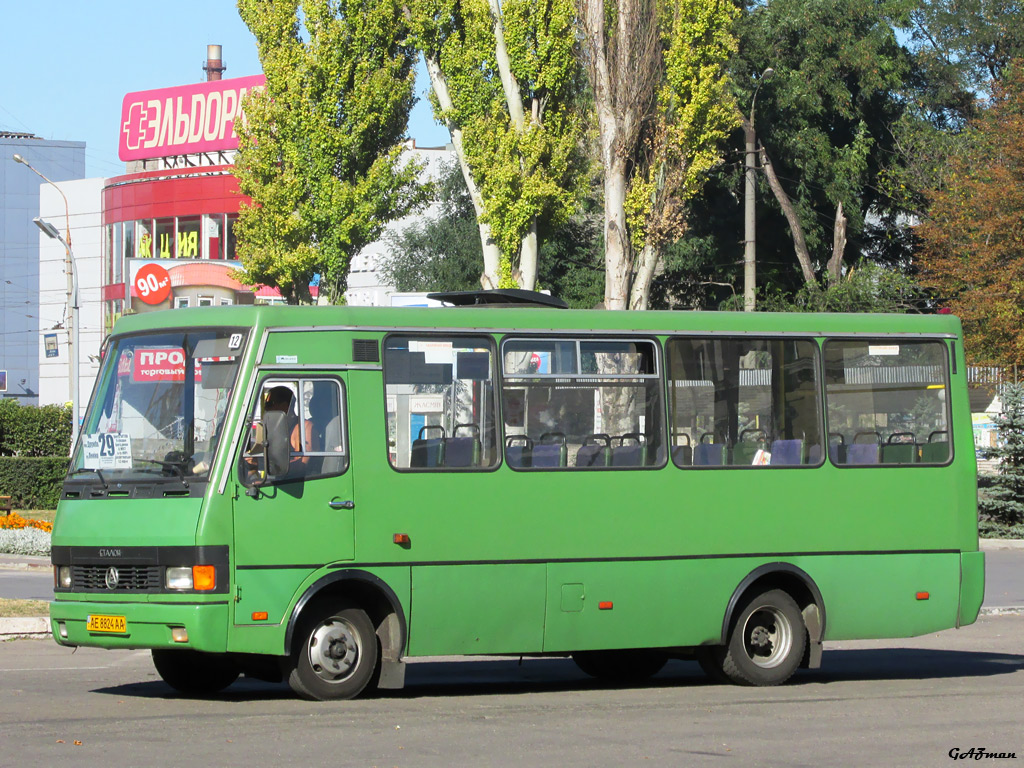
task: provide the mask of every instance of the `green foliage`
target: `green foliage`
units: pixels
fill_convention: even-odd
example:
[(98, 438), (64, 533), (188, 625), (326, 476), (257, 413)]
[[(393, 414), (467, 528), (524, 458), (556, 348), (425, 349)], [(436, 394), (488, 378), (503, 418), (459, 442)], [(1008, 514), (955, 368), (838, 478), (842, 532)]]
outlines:
[(0, 495), (11, 495), (11, 505), (17, 509), (55, 509), (58, 503), (63, 480), (69, 469), (69, 459), (65, 457), (49, 457), (31, 458), (0, 456)]
[[(748, 109), (760, 74), (769, 66), (776, 70), (773, 78), (763, 83), (756, 98), (755, 129), (798, 213), (813, 261), (822, 267), (832, 251), (832, 227), (838, 203), (842, 203), (847, 222), (847, 253), (881, 255), (892, 242), (866, 224), (869, 212), (883, 211), (895, 204), (879, 186), (880, 176), (896, 158), (892, 128), (907, 106), (902, 94), (910, 69), (910, 58), (898, 41), (889, 16), (902, 6), (886, 0), (776, 0), (754, 3), (741, 21), (740, 54), (736, 62), (736, 82), (740, 85), (739, 104)], [(783, 290), (794, 290), (800, 283), (787, 224), (762, 177), (759, 183), (758, 208), (763, 208), (758, 221), (758, 261), (790, 266), (777, 272)], [(738, 159), (743, 136), (735, 136)]]
[(71, 424), (71, 408), (59, 405), (48, 405), (42, 406), (22, 405), (10, 398), (0, 399), (0, 456), (38, 457), (67, 456), (70, 450)]
[(415, 54), (398, 3), (360, 0), (238, 0), (240, 16), (255, 36), (266, 79), (266, 90), (250, 94), (245, 103), (247, 125), (240, 128), (240, 144), (234, 169), (241, 191), (252, 198), (253, 205), (243, 205), (236, 230), (247, 283), (277, 286), (291, 303), (309, 302), (309, 282), (319, 273), (321, 289), (334, 303), (342, 300), (351, 259), (366, 245), (378, 239), (389, 221), (404, 216), (422, 202), (425, 192), (418, 183), (419, 165), (401, 160), (401, 143), (413, 100)]
[[(909, 276), (897, 269), (886, 267), (870, 261), (863, 260), (849, 269), (841, 280), (822, 287), (818, 285), (804, 285), (793, 295), (770, 290), (758, 301), (758, 310), (770, 311), (825, 312), (859, 312), (863, 313), (882, 312), (918, 312), (926, 309), (929, 302), (928, 294)], [(742, 309), (741, 300), (734, 309)]]
[(582, 128), (576, 101), (582, 89), (580, 64), (575, 52), (574, 3), (570, 0), (506, 0), (501, 3), (501, 23), (511, 71), (517, 88), (524, 121), (517, 125), (500, 79), (495, 21), (487, 0), (410, 0), (408, 6), (417, 43), (427, 56), (436, 60), (446, 80), (453, 106), (445, 112), (434, 100), (436, 118), (462, 131), (465, 160), (480, 191), (483, 216), (509, 267), (518, 256), (522, 240), (536, 220), (556, 224), (565, 221), (574, 209), (583, 163), (579, 149)]
[[(425, 219), (388, 238), (391, 254), (383, 268), (383, 277), (400, 291), (420, 292), (425, 291), (477, 290), (482, 252), (475, 215), (464, 179), (456, 162), (444, 166), (437, 184), (439, 211), (437, 217)], [(593, 308), (603, 295), (603, 270), (600, 258), (600, 240), (599, 223), (594, 215), (578, 214), (565, 223), (543, 231), (539, 268), (539, 287), (548, 289), (575, 308)]]
[(986, 451), (990, 458), (996, 458), (999, 463), (998, 474), (992, 478), (989, 486), (983, 494), (979, 495), (979, 512), (983, 519), (1004, 525), (1019, 525), (1024, 523), (1024, 384), (1008, 384), (999, 392), (1003, 410), (993, 417), (998, 431), (998, 447)]
[(658, 91), (655, 116), (647, 122), (635, 175), (626, 198), (627, 221), (633, 246), (637, 251), (649, 242), (658, 247), (679, 237), (684, 228), (686, 203), (700, 188), (707, 173), (722, 161), (721, 146), (732, 130), (740, 124), (726, 63), (738, 50), (733, 28), (739, 12), (734, 4), (725, 0), (673, 0), (661, 4), (659, 11), (659, 30), (662, 46), (663, 78)]

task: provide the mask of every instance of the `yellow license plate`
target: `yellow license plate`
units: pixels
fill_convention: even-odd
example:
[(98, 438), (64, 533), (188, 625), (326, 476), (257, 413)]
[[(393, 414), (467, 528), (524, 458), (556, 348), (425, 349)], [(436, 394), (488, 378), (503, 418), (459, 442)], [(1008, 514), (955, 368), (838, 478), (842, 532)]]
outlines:
[(89, 615), (87, 621), (87, 630), (91, 632), (99, 632), (126, 633), (127, 629), (126, 621), (126, 617), (122, 616), (104, 615)]

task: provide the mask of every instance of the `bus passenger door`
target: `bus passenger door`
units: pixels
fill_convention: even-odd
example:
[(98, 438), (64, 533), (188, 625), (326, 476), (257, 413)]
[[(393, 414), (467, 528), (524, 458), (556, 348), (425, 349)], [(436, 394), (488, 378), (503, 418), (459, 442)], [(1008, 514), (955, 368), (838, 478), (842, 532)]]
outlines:
[(261, 379), (245, 427), (248, 431), (241, 441), (233, 472), (233, 494), (235, 591), (234, 600), (235, 624), (278, 624), (298, 584), (312, 571), (326, 564), (354, 558), (354, 507), (346, 408), (346, 376), (342, 373), (283, 373), (275, 371)]

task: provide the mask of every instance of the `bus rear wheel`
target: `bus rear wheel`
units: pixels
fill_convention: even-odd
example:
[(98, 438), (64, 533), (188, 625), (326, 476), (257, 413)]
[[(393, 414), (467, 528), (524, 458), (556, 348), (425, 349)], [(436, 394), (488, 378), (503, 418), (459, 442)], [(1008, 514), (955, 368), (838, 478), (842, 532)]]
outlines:
[(312, 606), (308, 616), (301, 621), (289, 665), (287, 680), (294, 692), (304, 698), (315, 700), (348, 699), (356, 697), (368, 687), (373, 679), (379, 660), (379, 649), (373, 625), (365, 611), (347, 602), (331, 607), (325, 604)]
[(160, 676), (166, 683), (179, 692), (192, 695), (211, 695), (229, 687), (238, 677), (241, 670), (231, 661), (221, 654), (209, 654), (187, 649), (152, 649), (152, 656), (155, 667)]
[(658, 673), (667, 664), (667, 655), (656, 651), (643, 649), (630, 649), (632, 650), (582, 651), (573, 653), (572, 658), (579, 668), (588, 675), (605, 681), (618, 683), (637, 682), (644, 680)]
[(807, 632), (800, 609), (791, 596), (782, 590), (775, 589), (757, 595), (747, 602), (734, 621), (728, 642), (721, 657), (721, 671), (734, 683), (753, 686), (766, 686), (779, 685), (789, 679), (799, 666), (804, 656), (807, 643)]

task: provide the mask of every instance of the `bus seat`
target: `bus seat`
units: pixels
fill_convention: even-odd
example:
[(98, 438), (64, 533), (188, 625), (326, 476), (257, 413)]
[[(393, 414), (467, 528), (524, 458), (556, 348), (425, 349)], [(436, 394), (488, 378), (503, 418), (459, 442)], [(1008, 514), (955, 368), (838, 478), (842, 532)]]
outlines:
[(842, 464), (847, 463), (847, 448), (844, 437), (841, 433), (829, 433), (829, 454), (835, 464)]
[(949, 443), (945, 441), (928, 442), (920, 446), (920, 459), (921, 463), (941, 464), (946, 462), (950, 458), (949, 447)]
[(693, 466), (715, 466), (722, 465), (724, 456), (724, 444), (720, 443), (699, 443), (694, 447), (693, 458)]
[(879, 445), (875, 443), (853, 443), (847, 447), (845, 464), (856, 465), (862, 465), (877, 464), (879, 461)]
[(743, 441), (736, 443), (732, 450), (732, 459), (731, 463), (735, 465), (751, 465), (758, 450), (763, 447), (760, 443), (752, 441)]
[(675, 445), (671, 447), (672, 462), (678, 466), (689, 466), (693, 464), (693, 451), (692, 446), (688, 445)]
[[(444, 462), (445, 440), (445, 431), (443, 426), (437, 425), (428, 425), (421, 428), (417, 439), (413, 441), (410, 459), (410, 466), (417, 468), (432, 468), (442, 466)], [(430, 431), (440, 431), (442, 437), (430, 438), (423, 437)]]
[(807, 464), (813, 466), (821, 463), (822, 455), (822, 449), (821, 445), (816, 443), (808, 447), (807, 456)]
[(533, 441), (524, 435), (508, 436), (506, 442), (505, 454), (506, 462), (509, 466), (516, 468), (528, 467), (532, 466), (532, 459)]
[(566, 437), (560, 431), (541, 434), (539, 443), (533, 446), (533, 467), (552, 468), (565, 467), (567, 463), (567, 454)]
[[(612, 438), (619, 441), (619, 445), (611, 447), (610, 465), (614, 467), (637, 467), (646, 465), (646, 437), (638, 433), (628, 433), (620, 437)], [(626, 441), (633, 441), (628, 445)]]
[(803, 463), (803, 439), (783, 439), (781, 440), (776, 440), (772, 443), (770, 464), (774, 466), (786, 466), (799, 465)]
[[(453, 436), (446, 439), (444, 445), (444, 453), (443, 462), (444, 466), (457, 468), (479, 466), (481, 454), (481, 443), (479, 435), (479, 427), (475, 424), (459, 424), (454, 429)], [(457, 433), (461, 430), (467, 431), (469, 434), (461, 436)]]
[(606, 434), (593, 434), (585, 438), (583, 444), (577, 452), (576, 461), (576, 467), (605, 467), (610, 465), (610, 437)]
[(673, 462), (678, 466), (690, 466), (693, 462), (693, 452), (689, 435), (685, 433), (681, 432), (672, 435), (674, 443), (680, 439), (685, 439), (685, 444), (673, 444), (671, 447), (671, 455)]
[(891, 434), (881, 449), (881, 463), (888, 464), (907, 464), (916, 462), (918, 450), (914, 434), (910, 432), (899, 432)]
[[(920, 461), (923, 463), (930, 463), (939, 464), (944, 463), (950, 459), (950, 447), (948, 441), (948, 432), (944, 430), (938, 430), (930, 433), (928, 438), (928, 442), (920, 446)], [(942, 436), (942, 440), (934, 440), (938, 436)]]
[[(328, 422), (323, 432), (323, 451), (331, 451), (342, 446), (341, 423), (341, 415), (335, 415)], [(320, 473), (324, 475), (333, 475), (340, 474), (344, 467), (344, 454), (337, 450), (334, 455), (323, 457)]]

